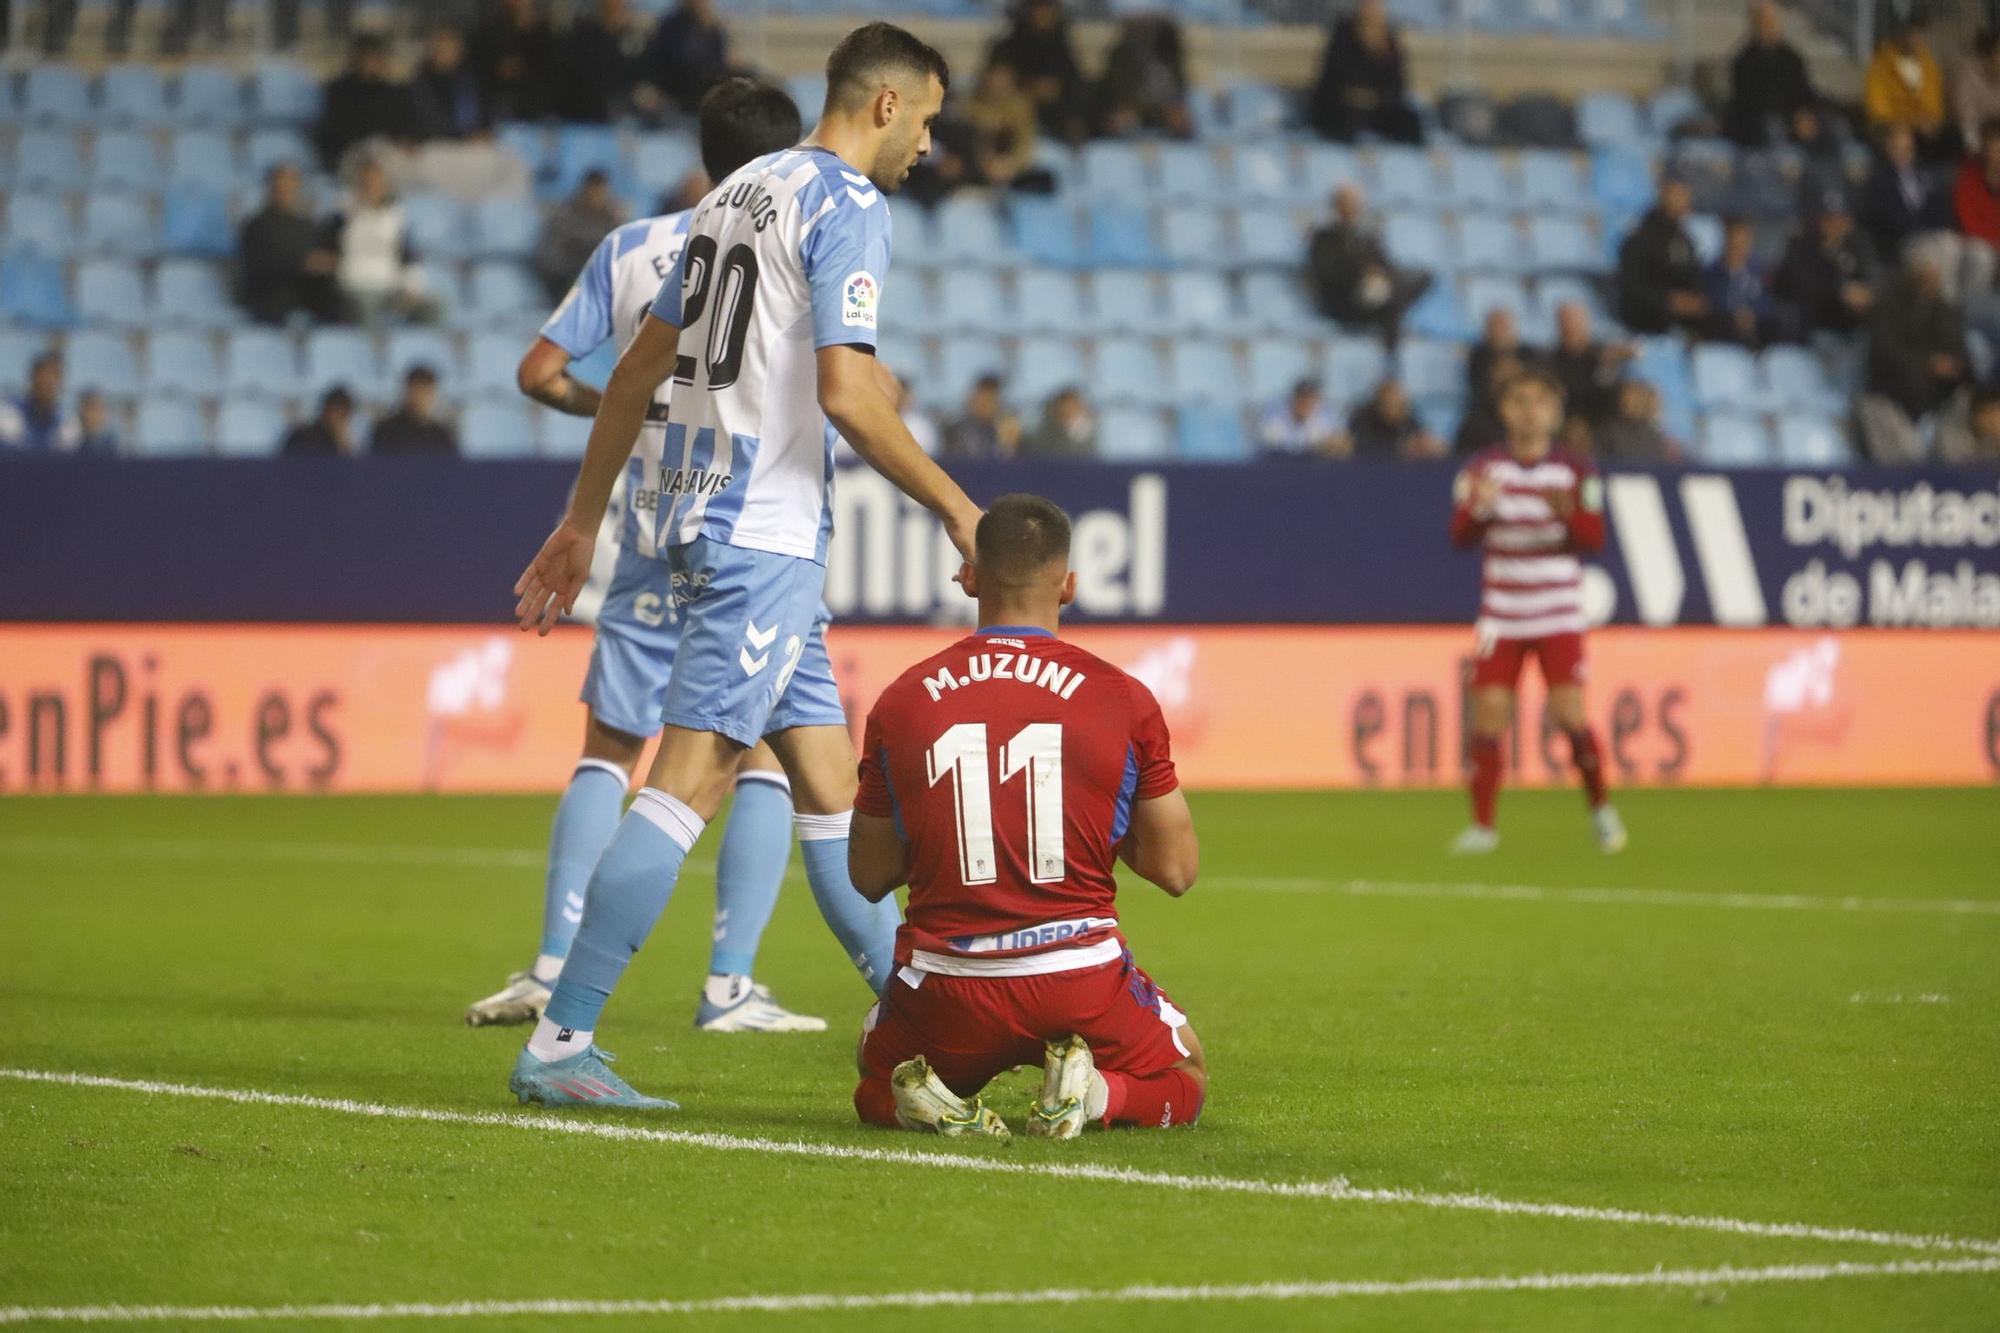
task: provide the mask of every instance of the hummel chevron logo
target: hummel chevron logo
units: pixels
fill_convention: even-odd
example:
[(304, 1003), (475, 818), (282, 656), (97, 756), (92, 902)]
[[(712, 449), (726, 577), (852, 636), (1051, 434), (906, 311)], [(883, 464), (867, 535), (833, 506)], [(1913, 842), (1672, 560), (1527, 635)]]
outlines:
[(753, 621), (746, 626), (745, 636), (752, 647), (761, 650), (769, 647), (776, 637), (777, 627), (775, 626), (768, 630), (758, 630)]
[(879, 193), (872, 189), (863, 191), (849, 185), (846, 189), (847, 195), (860, 207), (864, 209), (872, 207), (879, 199)]
[(768, 665), (770, 658), (769, 651), (761, 651), (753, 656), (751, 649), (768, 650), (776, 637), (777, 629), (775, 625), (767, 630), (761, 630), (751, 621), (746, 627), (745, 636), (750, 646), (739, 649), (739, 664), (748, 676), (755, 676)]
[(842, 169), (839, 174), (847, 181), (853, 185), (867, 187), (872, 183), (866, 174), (853, 172)]

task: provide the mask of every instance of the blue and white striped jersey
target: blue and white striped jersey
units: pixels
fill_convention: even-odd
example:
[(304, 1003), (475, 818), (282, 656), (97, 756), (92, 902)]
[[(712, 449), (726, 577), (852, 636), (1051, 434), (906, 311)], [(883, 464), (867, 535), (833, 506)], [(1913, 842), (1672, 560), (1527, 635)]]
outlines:
[(660, 480), (663, 546), (706, 538), (720, 543), (825, 562), (831, 530), (834, 432), (818, 406), (815, 351), (838, 343), (874, 347), (881, 290), (889, 262), (891, 227), (888, 203), (868, 179), (825, 148), (799, 147), (754, 159), (723, 182), (697, 206), (676, 272), (661, 288), (652, 313), (682, 330)]
[[(599, 244), (570, 291), (542, 328), (540, 335), (578, 360), (615, 337), (621, 351), (636, 335), (664, 281), (674, 269), (687, 236), (691, 211), (637, 220), (614, 229)], [(647, 556), (657, 556), (658, 486), (670, 384), (660, 385), (627, 467), (622, 547)]]

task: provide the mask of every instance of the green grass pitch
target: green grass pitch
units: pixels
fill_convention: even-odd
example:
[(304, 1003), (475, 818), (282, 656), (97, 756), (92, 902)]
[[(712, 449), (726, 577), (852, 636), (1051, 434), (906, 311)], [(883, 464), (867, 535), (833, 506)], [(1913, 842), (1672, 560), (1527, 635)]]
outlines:
[[(1964, 1330), (2000, 1328), (2000, 808), (1992, 791), (1776, 791), (1627, 793), (1630, 851), (1598, 856), (1572, 793), (1505, 795), (1500, 853), (1470, 862), (1443, 854), (1463, 815), (1451, 793), (1198, 795), (1205, 881), (1178, 903), (1130, 885), (1121, 912), (1139, 957), (1196, 1023), (1212, 1060), (1212, 1097), (1197, 1129), (966, 1146), (857, 1127), (850, 1106), (853, 1039), (867, 996), (820, 924), (795, 865), (760, 964), (783, 1001), (832, 1020), (824, 1036), (709, 1036), (691, 1030), (712, 902), (711, 837), (608, 1014), (600, 1035), (637, 1087), (681, 1100), (678, 1114), (562, 1117), (516, 1109), (504, 1084), (521, 1032), (463, 1027), (461, 1009), (524, 963), (535, 942), (548, 799), (6, 799), (0, 806), (0, 1067), (0, 1324), (33, 1307), (310, 1305), (823, 1297), (822, 1301), (610, 1313), (401, 1311), (366, 1328), (1063, 1329), (1419, 1329)], [(269, 1104), (21, 1078), (22, 1070), (276, 1094)], [(481, 1123), (486, 1115), (687, 1132), (619, 1138)], [(1797, 1268), (1789, 1282), (1708, 1276), (1610, 1287), (1594, 1276)], [(284, 1101), (307, 1096), (448, 1113), (429, 1121)], [(926, 1307), (878, 1299), (915, 1292), (986, 1293), (989, 1303)], [(361, 1325), (361, 1311), (321, 1311), (244, 1327)], [(1951, 1265), (1952, 1271), (1830, 1275), (1838, 1265)], [(885, 1150), (980, 1160), (986, 1171), (869, 1155)], [(1017, 1115), (1029, 1084), (1017, 1075), (998, 1104)], [(1101, 1295), (1134, 1285), (1244, 1289)], [(1577, 1205), (1577, 1213), (1509, 1209), (1490, 1201)], [(1272, 1192), (1258, 1182), (1320, 1182), (1311, 1192)], [(151, 1326), (209, 1327), (185, 1312)]]

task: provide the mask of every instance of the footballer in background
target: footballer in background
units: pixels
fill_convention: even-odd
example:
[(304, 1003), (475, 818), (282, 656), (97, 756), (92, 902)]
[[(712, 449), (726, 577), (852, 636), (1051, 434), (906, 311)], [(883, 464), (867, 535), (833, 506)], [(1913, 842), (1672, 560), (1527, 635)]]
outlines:
[(1473, 823), (1458, 836), (1452, 850), (1471, 855), (1497, 849), (1496, 808), (1502, 772), (1502, 742), (1512, 726), (1517, 684), (1526, 658), (1536, 658), (1547, 689), (1549, 718), (1566, 736), (1585, 793), (1597, 843), (1606, 853), (1622, 850), (1627, 832), (1608, 798), (1598, 739), (1586, 720), (1582, 557), (1602, 550), (1605, 539), (1601, 480), (1589, 463), (1554, 445), (1563, 417), (1563, 389), (1551, 374), (1532, 368), (1516, 375), (1503, 388), (1499, 410), (1507, 439), (1471, 459), (1455, 480), (1451, 540), (1460, 549), (1479, 547), (1483, 551), (1482, 590), (1472, 677), (1473, 725), (1469, 774)]

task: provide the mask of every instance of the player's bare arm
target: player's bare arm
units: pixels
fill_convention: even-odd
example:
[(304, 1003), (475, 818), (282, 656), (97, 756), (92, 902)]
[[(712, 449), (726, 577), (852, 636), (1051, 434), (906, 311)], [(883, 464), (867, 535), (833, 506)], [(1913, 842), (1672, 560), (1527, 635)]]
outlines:
[(568, 372), (570, 354), (545, 337), (538, 337), (517, 367), (517, 386), (524, 395), (557, 411), (573, 416), (590, 417), (596, 414), (602, 395), (597, 389), (574, 378)]
[(849, 873), (857, 891), (871, 902), (879, 902), (907, 882), (909, 873), (907, 844), (897, 831), (893, 819), (869, 815), (856, 809), (852, 817), (849, 838)]
[(969, 561), (973, 552), (974, 534), (981, 511), (950, 476), (921, 450), (885, 392), (881, 369), (874, 354), (853, 345), (832, 345), (817, 351), (818, 398), (823, 412), (864, 461), (940, 519), (958, 551)]
[(1136, 873), (1173, 897), (1183, 896), (1195, 883), (1199, 868), (1199, 847), (1192, 816), (1183, 791), (1178, 788), (1161, 796), (1135, 801), (1130, 826), (1118, 849), (1121, 860)]
[(595, 546), (596, 535), (618, 477), (632, 451), (655, 392), (673, 370), (681, 330), (649, 315), (615, 366), (597, 413), (567, 513), (515, 585), (519, 627), (546, 636), (563, 613), (570, 611), (587, 578)]

